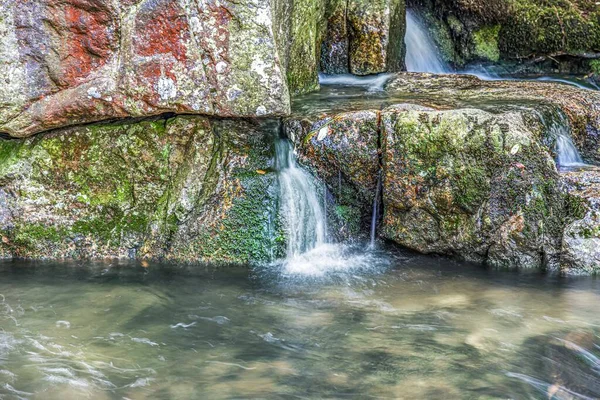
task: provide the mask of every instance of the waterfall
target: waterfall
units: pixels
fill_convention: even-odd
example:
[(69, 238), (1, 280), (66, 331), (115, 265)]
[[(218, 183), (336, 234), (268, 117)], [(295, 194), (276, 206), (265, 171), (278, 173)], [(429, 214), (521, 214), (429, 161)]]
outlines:
[[(281, 218), (286, 235), (287, 243), (287, 254), (285, 260), (278, 261), (274, 264), (282, 277), (302, 277), (345, 276), (358, 270), (375, 271), (388, 266), (388, 260), (377, 255), (373, 252), (365, 252), (363, 246), (358, 247), (339, 243), (329, 243), (327, 239), (326, 208), (326, 198), (322, 204), (317, 195), (317, 188), (312, 177), (297, 164), (292, 144), (288, 139), (278, 139), (276, 143), (276, 165), (279, 177), (280, 197), (279, 205)], [(325, 197), (329, 193), (325, 187)]]
[(375, 248), (377, 225), (378, 220), (379, 216), (379, 204), (380, 196), (382, 181), (382, 175), (380, 171), (378, 175), (377, 186), (373, 204), (373, 210), (371, 223), (370, 242), (370, 248), (373, 249)]
[(405, 39), (406, 49), (406, 63), (407, 71), (414, 72), (446, 73), (451, 71), (449, 67), (442, 60), (434, 42), (430, 36), (426, 28), (416, 15), (411, 10), (407, 10), (406, 23), (406, 35)]
[(572, 140), (571, 136), (569, 135), (560, 134), (557, 138), (556, 145), (558, 158), (557, 162), (560, 167), (580, 167), (586, 165), (580, 155)]
[(566, 116), (561, 111), (553, 114), (552, 118), (549, 124), (546, 124), (551, 137), (555, 139), (556, 144), (557, 162), (558, 166), (564, 168), (582, 167), (586, 166), (579, 152), (573, 142), (570, 130), (570, 125)]
[(326, 227), (325, 214), (316, 194), (316, 189), (311, 176), (302, 169), (298, 167), (291, 142), (286, 139), (279, 139), (276, 144), (276, 162), (279, 173), (280, 191), (280, 208), (287, 236), (287, 258), (291, 259), (326, 243)]
[(331, 85), (339, 86), (360, 87), (366, 88), (371, 92), (380, 92), (384, 90), (384, 86), (391, 77), (394, 75), (385, 73), (381, 74), (366, 76), (359, 76), (348, 74), (341, 74), (333, 75), (319, 74), (319, 83), (326, 86)]

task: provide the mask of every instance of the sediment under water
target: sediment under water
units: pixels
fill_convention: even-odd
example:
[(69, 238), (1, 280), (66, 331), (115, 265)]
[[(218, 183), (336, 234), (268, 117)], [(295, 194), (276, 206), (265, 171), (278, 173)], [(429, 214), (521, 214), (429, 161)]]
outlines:
[(76, 399), (303, 398), (596, 398), (600, 396), (600, 315), (596, 310), (600, 300), (600, 281), (592, 278), (568, 279), (543, 275), (487, 271), (479, 267), (433, 258), (388, 252), (387, 266), (360, 273), (336, 273), (317, 279), (300, 275), (283, 276), (272, 270), (227, 269), (215, 270), (209, 266), (186, 269), (151, 264), (147, 269), (134, 265), (34, 263), (18, 261), (0, 263), (0, 398)]

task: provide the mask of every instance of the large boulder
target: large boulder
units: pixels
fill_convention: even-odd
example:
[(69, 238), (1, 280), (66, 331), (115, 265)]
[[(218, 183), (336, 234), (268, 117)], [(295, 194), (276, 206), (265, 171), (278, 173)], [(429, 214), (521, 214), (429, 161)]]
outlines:
[(412, 73), (399, 73), (394, 75), (386, 85), (386, 91), (390, 97), (431, 106), (438, 109), (469, 107), (494, 109), (498, 107), (518, 109), (525, 107), (539, 110), (550, 109), (559, 110), (568, 117), (574, 141), (587, 161), (600, 162), (600, 92), (580, 89), (569, 85), (538, 81), (485, 81), (471, 75), (439, 75)]
[(326, 16), (328, 21), (326, 34), (321, 48), (321, 69), (326, 73), (350, 73), (358, 75), (366, 75), (387, 72), (401, 71), (404, 67), (405, 6), (404, 0), (376, 0), (372, 1), (358, 0), (341, 1), (337, 0), (328, 0)]
[(93, 1), (83, 0), (10, 0), (0, 2), (0, 132), (19, 138), (55, 128), (118, 118), (151, 116), (170, 112), (225, 117), (279, 116), (289, 113), (289, 92), (299, 93), (318, 88), (317, 73), (319, 64), (321, 33), (324, 29), (324, 0), (252, 0), (244, 2), (221, 0), (131, 0), (118, 2), (106, 0)]
[(166, 260), (241, 263), (265, 261), (280, 255), (282, 241), (277, 217), (277, 176), (273, 169), (273, 133), (278, 131), (276, 126), (232, 120), (216, 120), (192, 116), (141, 122), (93, 125), (62, 130), (23, 140), (0, 140), (0, 256), (5, 257), (48, 258), (145, 258)]
[(530, 125), (524, 111), (494, 114), (474, 109), (463, 109), (443, 111), (412, 111), (389, 109), (382, 113), (383, 164), (384, 176), (384, 213), (383, 236), (400, 244), (423, 253), (446, 254), (499, 267), (540, 268), (544, 266), (555, 268), (559, 253), (564, 199), (559, 183), (559, 176), (549, 151), (541, 142), (540, 124)]

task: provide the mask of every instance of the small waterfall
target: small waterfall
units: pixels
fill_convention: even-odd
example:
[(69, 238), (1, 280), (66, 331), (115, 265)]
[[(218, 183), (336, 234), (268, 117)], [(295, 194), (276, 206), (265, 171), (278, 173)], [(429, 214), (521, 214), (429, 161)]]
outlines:
[(573, 142), (570, 130), (570, 125), (568, 119), (562, 112), (559, 112), (554, 114), (549, 124), (547, 124), (550, 136), (554, 138), (556, 142), (557, 163), (560, 168), (564, 168), (583, 167), (588, 166), (584, 162), (579, 152)]
[(557, 143), (558, 165), (562, 167), (578, 167), (586, 165), (581, 157), (570, 136), (564, 135), (559, 135), (557, 138)]
[(382, 176), (380, 171), (378, 176), (376, 192), (373, 204), (373, 211), (371, 223), (370, 242), (370, 248), (374, 250), (376, 243), (376, 238), (377, 224), (379, 217), (379, 203), (381, 194)]
[(412, 72), (446, 73), (452, 71), (442, 60), (434, 42), (430, 36), (426, 28), (415, 13), (411, 10), (407, 10), (406, 23), (406, 34), (405, 38), (406, 50), (406, 63), (407, 71)]
[[(346, 276), (359, 270), (370, 271), (377, 271), (388, 267), (388, 260), (377, 255), (373, 252), (365, 252), (363, 247), (328, 242), (327, 237), (326, 208), (326, 198), (322, 204), (317, 195), (317, 188), (312, 177), (297, 164), (292, 144), (288, 139), (279, 139), (276, 143), (276, 164), (279, 174), (280, 198), (280, 213), (287, 238), (287, 254), (285, 260), (279, 261), (275, 263), (282, 277), (296, 277), (311, 278), (329, 276)], [(327, 187), (323, 195), (328, 196)]]
[(302, 169), (298, 167), (291, 142), (286, 139), (279, 139), (276, 144), (276, 161), (279, 172), (281, 212), (285, 223), (285, 228), (287, 235), (287, 258), (291, 259), (326, 243), (326, 225), (325, 214), (316, 193), (316, 189), (311, 176)]

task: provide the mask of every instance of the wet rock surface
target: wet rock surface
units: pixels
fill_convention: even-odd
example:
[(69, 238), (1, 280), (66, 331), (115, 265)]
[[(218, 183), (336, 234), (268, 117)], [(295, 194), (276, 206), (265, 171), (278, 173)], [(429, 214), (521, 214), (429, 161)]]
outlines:
[(412, 98), (414, 102), (426, 104), (439, 108), (452, 108), (465, 107), (518, 109), (524, 107), (542, 109), (544, 105), (560, 109), (570, 120), (573, 138), (585, 159), (600, 163), (600, 143), (598, 139), (600, 131), (600, 92), (580, 89), (571, 86), (547, 82), (538, 82), (511, 80), (505, 81), (485, 81), (471, 75), (441, 75), (406, 73), (394, 74), (386, 86), (386, 93), (392, 97), (405, 97)]
[(42, 258), (144, 258), (179, 261), (241, 263), (271, 259), (279, 254), (279, 230), (276, 214), (277, 180), (272, 168), (273, 127), (244, 121), (207, 119), (202, 117), (178, 117), (173, 119), (72, 128), (22, 141), (1, 141), (0, 146), (0, 231), (2, 238), (0, 253), (1, 257)]

